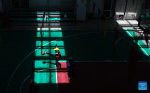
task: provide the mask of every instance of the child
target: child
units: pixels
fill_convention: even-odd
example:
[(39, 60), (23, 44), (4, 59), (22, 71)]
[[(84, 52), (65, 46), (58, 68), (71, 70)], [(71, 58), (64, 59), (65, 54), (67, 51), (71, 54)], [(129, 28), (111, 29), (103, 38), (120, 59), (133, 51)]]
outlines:
[(68, 70), (68, 75), (69, 79), (74, 77), (74, 73), (75, 65), (72, 59), (72, 57), (69, 57), (69, 61), (67, 62)]
[[(61, 52), (60, 52), (58, 47), (57, 49), (57, 45), (55, 49), (54, 48), (55, 52), (55, 55), (53, 55), (53, 54), (42, 51), (42, 54), (45, 54), (45, 53), (51, 55), (51, 56), (55, 57), (56, 62), (56, 66), (61, 68), (61, 64), (57, 61), (59, 61), (61, 57)], [(44, 52), (44, 53), (43, 53), (43, 52)]]

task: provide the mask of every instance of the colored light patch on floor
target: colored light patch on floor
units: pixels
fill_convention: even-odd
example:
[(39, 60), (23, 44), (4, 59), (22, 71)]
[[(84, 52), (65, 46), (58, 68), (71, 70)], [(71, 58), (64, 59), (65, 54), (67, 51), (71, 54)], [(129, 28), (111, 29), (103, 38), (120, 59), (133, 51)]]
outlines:
[[(73, 18), (50, 18), (47, 20), (76, 20)], [(26, 20), (36, 20), (33, 18), (29, 18), (27, 19), (26, 17)], [(37, 18), (37, 20), (42, 20), (44, 19), (42, 18)], [(47, 19), (45, 18), (44, 18), (45, 21)], [(23, 18), (22, 20), (24, 20)]]
[[(42, 28), (42, 31), (46, 31), (45, 32), (49, 31), (49, 28)], [(37, 31), (41, 31), (41, 28), (37, 28)]]
[(64, 41), (53, 41), (52, 43), (51, 41), (51, 46), (56, 46), (57, 43), (57, 46), (64, 46)]
[[(51, 77), (50, 81), (51, 79), (51, 83), (57, 83), (56, 75), (56, 71), (58, 70), (50, 70), (51, 72), (50, 71)], [(51, 68), (56, 68), (56, 65), (52, 64), (51, 64)], [(56, 62), (51, 61), (51, 63), (55, 63)]]
[(133, 33), (132, 29), (124, 29), (129, 36), (131, 37), (135, 36), (134, 31)]
[(62, 32), (50, 32), (50, 37), (63, 37)]
[[(50, 18), (47, 20), (61, 20), (61, 18)], [(37, 18), (37, 20), (42, 20), (44, 19), (42, 18)], [(47, 19), (45, 18), (44, 18), (45, 21)], [(30, 20), (31, 20), (31, 19), (30, 18)]]
[[(145, 45), (146, 46), (144, 42), (142, 40), (138, 40), (137, 44), (138, 43), (140, 44), (138, 45), (144, 46)], [(133, 40), (134, 42), (136, 41), (134, 40)]]
[[(49, 44), (49, 41), (42, 41), (43, 45), (46, 47), (47, 46), (48, 48)], [(41, 41), (36, 41), (36, 46), (41, 46)]]
[[(61, 51), (61, 56), (66, 56), (65, 49), (59, 49), (60, 53)], [(55, 50), (53, 49), (51, 49), (51, 53), (54, 54), (55, 54)], [(58, 48), (59, 48), (59, 47), (58, 46)]]
[(45, 83), (49, 83), (50, 81), (50, 73), (48, 72), (38, 72), (36, 73), (35, 74), (35, 78), (34, 79), (36, 83), (36, 84)]
[[(37, 49), (35, 52), (35, 56), (48, 56), (50, 55), (45, 55), (47, 54), (43, 55), (41, 53), (41, 49)], [(49, 53), (51, 51), (48, 49), (42, 49), (42, 51), (45, 51)]]
[(49, 63), (47, 63), (43, 64), (42, 62), (44, 61), (49, 62), (49, 60), (35, 60), (35, 64), (34, 62), (35, 66), (35, 68), (49, 68), (50, 67)]
[[(61, 66), (61, 69), (62, 67), (63, 71), (62, 70), (58, 68), (57, 71), (57, 83), (70, 83), (68, 75), (68, 74), (67, 70), (68, 72), (67, 67), (67, 62), (60, 62)], [(61, 71), (62, 71), (62, 72), (58, 72)]]
[[(67, 60), (60, 60), (57, 62), (67, 62)], [(55, 60), (51, 60), (52, 63), (55, 63), (57, 61)]]
[[(45, 37), (49, 37), (49, 32), (42, 32), (42, 36)], [(39, 32), (37, 32), (37, 37), (41, 37), (41, 33)]]
[(148, 56), (150, 55), (150, 49), (148, 48), (142, 48), (144, 49), (140, 48), (145, 55)]
[[(142, 46), (146, 45), (145, 46), (147, 45), (141, 40), (138, 40), (138, 44), (141, 51), (147, 56), (149, 56), (150, 54), (150, 49), (148, 48), (143, 48)], [(137, 36), (135, 32), (132, 31), (133, 32), (128, 32), (130, 31), (132, 30), (130, 29), (126, 29), (129, 30), (129, 31), (126, 31), (129, 36), (133, 37), (133, 35)], [(136, 41), (134, 40), (133, 40), (134, 42)]]

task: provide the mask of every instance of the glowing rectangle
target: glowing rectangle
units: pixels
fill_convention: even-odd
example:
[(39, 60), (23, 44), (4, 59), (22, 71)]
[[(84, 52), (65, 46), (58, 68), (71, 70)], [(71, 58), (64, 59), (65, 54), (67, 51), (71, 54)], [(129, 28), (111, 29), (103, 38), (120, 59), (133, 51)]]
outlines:
[(128, 14), (137, 14), (134, 12), (128, 12)]
[(124, 29), (133, 29), (133, 27), (121, 27)]
[[(70, 83), (68, 75), (67, 62), (60, 62), (61, 66), (61, 68), (64, 70), (61, 70), (57, 69), (57, 83)], [(60, 73), (60, 71), (61, 71), (61, 72)]]
[[(142, 48), (142, 45), (145, 45), (146, 46), (144, 42), (142, 40), (138, 40), (138, 44), (141, 51), (147, 56), (149, 56), (150, 54), (150, 49), (148, 48)], [(129, 36), (133, 37), (133, 33), (135, 33), (135, 32), (132, 33), (128, 31), (126, 31)], [(130, 30), (132, 29), (128, 29), (126, 30)], [(136, 41), (134, 40), (133, 40), (134, 42)], [(137, 34), (135, 34), (135, 35), (136, 35)]]
[[(61, 56), (66, 56), (65, 51), (65, 49), (59, 49), (60, 53), (61, 51)], [(55, 50), (53, 49), (51, 49), (51, 53), (54, 54), (55, 54)]]
[[(35, 56), (50, 56), (47, 54), (43, 55), (41, 54), (41, 49), (37, 49), (35, 52)], [(42, 49), (42, 51), (44, 51), (49, 53), (51, 51), (48, 49)]]
[(124, 15), (124, 12), (116, 12), (116, 15)]
[(35, 72), (34, 81), (37, 83), (35, 84), (44, 83), (49, 83), (50, 81), (50, 73), (48, 72), (37, 72), (36, 74)]
[[(38, 18), (36, 19), (42, 21), (44, 19), (42, 18)], [(45, 17), (44, 20), (46, 20)]]
[[(56, 70), (50, 70), (52, 71), (51, 74), (51, 83), (57, 83), (56, 77), (57, 79), (56, 74)], [(56, 68), (56, 65), (52, 64), (51, 64), (51, 68)], [(51, 61), (51, 63), (55, 63), (54, 61)]]
[[(67, 62), (67, 60), (60, 60), (57, 62)], [(52, 63), (55, 63), (57, 61), (55, 60), (51, 60)]]
[[(43, 46), (49, 46), (49, 41), (43, 41)], [(36, 41), (36, 46), (41, 46), (41, 41)]]
[(126, 20), (131, 24), (138, 24), (138, 21), (134, 20)]
[(42, 62), (44, 61), (49, 62), (49, 60), (35, 60), (35, 61), (34, 65), (35, 63), (35, 68), (49, 68), (49, 66), (50, 68), (49, 63), (47, 63), (43, 64)]
[[(49, 31), (49, 28), (42, 28), (42, 31)], [(41, 31), (40, 28), (37, 28), (37, 31)]]
[[(49, 32), (42, 32), (42, 36), (45, 37), (49, 37)], [(37, 37), (41, 37), (41, 33), (39, 32), (37, 32)]]
[(47, 20), (61, 20), (61, 18), (50, 18)]
[(127, 31), (131, 34), (132, 38), (134, 36), (136, 36), (133, 30), (131, 29), (127, 29)]
[(140, 48), (146, 56), (149, 56), (150, 54), (150, 49), (148, 48), (142, 48), (144, 49)]
[[(146, 46), (144, 42), (142, 40), (138, 40), (138, 44), (142, 46)], [(134, 42), (136, 41), (134, 40), (133, 40)]]
[(63, 37), (62, 32), (50, 32), (50, 37)]
[(50, 31), (54, 31), (57, 30), (55, 31), (62, 30), (61, 28), (50, 28)]
[(118, 24), (130, 24), (125, 20), (116, 20)]
[(64, 46), (64, 41), (53, 41), (52, 43), (51, 41), (51, 46), (56, 46), (57, 43), (57, 46)]

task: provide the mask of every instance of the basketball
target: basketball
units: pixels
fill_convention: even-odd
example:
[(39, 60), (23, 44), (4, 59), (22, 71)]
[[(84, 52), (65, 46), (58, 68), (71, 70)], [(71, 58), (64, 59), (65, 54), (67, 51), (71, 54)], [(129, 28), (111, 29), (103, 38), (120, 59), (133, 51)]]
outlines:
[(42, 51), (41, 54), (44, 55), (45, 53), (45, 51)]

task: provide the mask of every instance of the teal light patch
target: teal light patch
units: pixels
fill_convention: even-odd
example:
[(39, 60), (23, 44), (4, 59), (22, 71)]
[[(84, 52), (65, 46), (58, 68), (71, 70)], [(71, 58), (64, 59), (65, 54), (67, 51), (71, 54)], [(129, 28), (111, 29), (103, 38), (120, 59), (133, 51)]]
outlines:
[(144, 48), (142, 49), (141, 49), (146, 56), (149, 56), (150, 54), (150, 49), (148, 48)]
[[(47, 20), (61, 20), (61, 18), (50, 18)], [(42, 18), (37, 18), (37, 20), (42, 20), (44, 19)], [(45, 21), (47, 19), (45, 18), (44, 18)]]
[[(66, 56), (65, 51), (65, 49), (59, 49), (60, 53), (61, 51), (61, 56)], [(51, 49), (51, 53), (54, 54), (55, 54), (55, 50), (53, 49)]]
[(133, 35), (129, 33), (131, 32), (127, 31), (125, 32), (131, 37), (133, 37)]
[(136, 35), (132, 29), (127, 29), (126, 33), (131, 37), (136, 36)]
[[(41, 49), (37, 49), (35, 52), (35, 56), (50, 56), (47, 54), (43, 55), (41, 54)], [(48, 49), (43, 49), (42, 51), (48, 52), (49, 54), (50, 50)]]
[(62, 32), (50, 32), (50, 36), (53, 37), (63, 37)]
[(50, 81), (50, 73), (48, 72), (37, 72), (36, 74), (35, 72), (35, 76), (34, 79), (36, 83), (36, 84), (43, 83), (49, 83)]
[[(49, 37), (49, 32), (42, 32), (42, 36), (45, 37)], [(41, 33), (39, 32), (37, 32), (37, 37), (41, 37)]]
[[(50, 18), (47, 20), (76, 20), (73, 18)], [(36, 19), (42, 21), (43, 19), (43, 18), (38, 18)], [(29, 20), (36, 20), (34, 18), (30, 19), (32, 18), (28, 19)], [(46, 20), (46, 18), (44, 18), (44, 20)], [(12, 18), (11, 18), (11, 19), (15, 20)], [(23, 19), (22, 18), (22, 20), (23, 20)]]
[[(141, 51), (147, 56), (149, 56), (150, 55), (150, 49), (149, 48), (143, 48), (142, 46), (146, 46), (146, 44), (142, 40), (138, 40), (138, 44)], [(135, 34), (135, 32), (132, 31), (132, 32), (126, 31), (129, 36), (133, 36), (133, 34), (135, 34), (135, 36), (138, 36)], [(131, 31), (131, 29), (127, 29)], [(135, 40), (133, 40), (135, 42)], [(140, 47), (141, 46), (141, 47)]]
[[(43, 46), (49, 46), (49, 41), (42, 41), (43, 42)], [(41, 41), (37, 41), (36, 42), (36, 46), (41, 46)]]
[(61, 20), (61, 18), (49, 18), (49, 20)]
[[(143, 45), (147, 46), (145, 44), (142, 40), (138, 40), (138, 44), (142, 46), (145, 46)], [(134, 42), (136, 41), (134, 40), (133, 40)]]
[(64, 46), (64, 41), (53, 41), (52, 43), (51, 41), (51, 46), (56, 46), (57, 43), (57, 46)]
[[(57, 79), (56, 81), (57, 78), (56, 75), (58, 73), (54, 72), (57, 70), (50, 70), (52, 71), (51, 74), (51, 83), (57, 83)], [(51, 68), (56, 68), (56, 65), (51, 64)], [(55, 61), (51, 61), (51, 63), (55, 63)]]
[(43, 64), (42, 62), (44, 61), (49, 62), (49, 60), (35, 60), (35, 68), (49, 68), (49, 63), (47, 63)]
[[(42, 22), (43, 18), (37, 18), (37, 20), (41, 20)], [(46, 20), (45, 17), (44, 20)]]
[[(67, 60), (60, 60), (57, 62), (67, 62)], [(55, 60), (51, 60), (52, 63), (55, 63), (57, 61)]]

